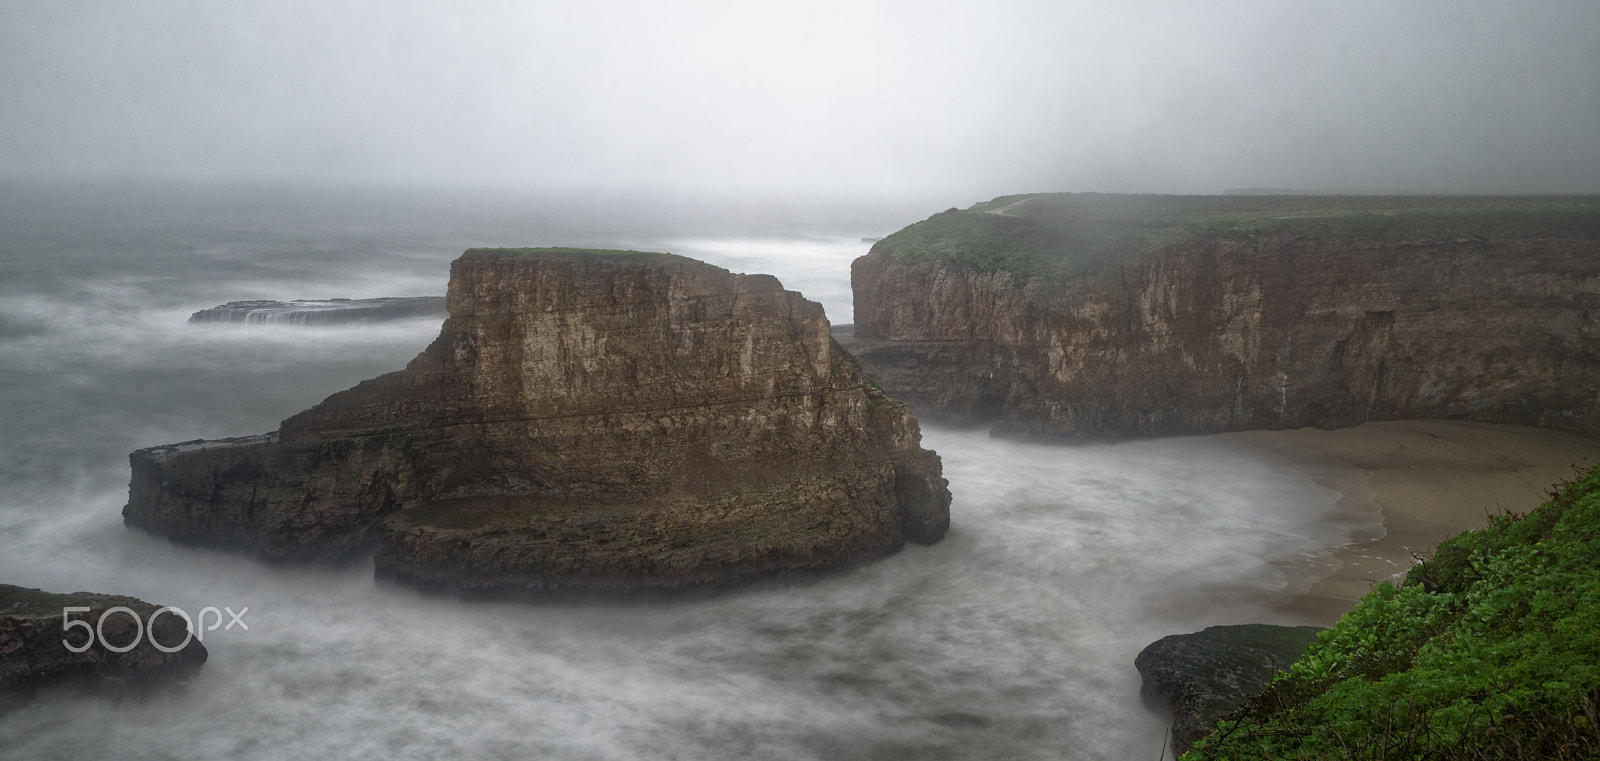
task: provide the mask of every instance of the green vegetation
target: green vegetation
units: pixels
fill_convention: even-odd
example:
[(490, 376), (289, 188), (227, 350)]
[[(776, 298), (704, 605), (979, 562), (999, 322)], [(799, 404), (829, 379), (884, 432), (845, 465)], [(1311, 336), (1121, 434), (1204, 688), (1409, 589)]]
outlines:
[(476, 248), (467, 250), (463, 256), (476, 257), (532, 258), (547, 259), (613, 257), (635, 257), (668, 261), (695, 261), (687, 257), (671, 253), (647, 252), (628, 250), (590, 249), (567, 247), (525, 247), (523, 248)]
[(1600, 196), (1313, 196), (1303, 195), (1173, 196), (1085, 194), (1041, 194), (1000, 197), (964, 210), (952, 209), (910, 226), (878, 242), (872, 249), (902, 263), (950, 259), (988, 270), (1004, 270), (1022, 278), (1063, 279), (1099, 270), (1110, 262), (1187, 240), (1226, 239), (1248, 243), (1285, 238), (1327, 243), (1425, 240), (1555, 238), (1600, 239)]
[(866, 402), (868, 409), (874, 409), (879, 402), (891, 403), (896, 402), (876, 380), (863, 374), (863, 387), (866, 393)]
[(1264, 693), (1218, 724), (1216, 731), (1183, 757), (1188, 761), (1212, 759), (1600, 759), (1600, 503), (1600, 466), (1553, 494), (1553, 499), (1526, 517), (1500, 516), (1487, 528), (1448, 539), (1430, 560), (1411, 570), (1402, 588), (1382, 584), (1309, 648), (1298, 663), (1274, 680)]
[(0, 616), (43, 617), (60, 617), (64, 606), (87, 606), (106, 607), (139, 603), (132, 598), (84, 592), (76, 592), (69, 594), (54, 593), (11, 585), (0, 584)]

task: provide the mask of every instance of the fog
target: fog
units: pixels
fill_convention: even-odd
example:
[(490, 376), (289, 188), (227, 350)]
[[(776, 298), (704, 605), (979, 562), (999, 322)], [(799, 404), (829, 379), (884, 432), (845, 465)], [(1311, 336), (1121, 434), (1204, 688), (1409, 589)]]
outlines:
[(1589, 0), (1281, 3), (1269, 0), (1214, 2), (591, 2), (285, 2), (244, 4), (147, 0), (140, 2), (0, 2), (0, 178), (145, 178), (327, 183), (460, 185), (682, 193), (945, 196), (953, 203), (1021, 191), (1216, 192), (1236, 186), (1371, 191), (1600, 192), (1600, 5)]
[(1134, 655), (1155, 638), (1219, 623), (1301, 621), (1277, 606), (1310, 583), (1302, 570), (1325, 563), (1326, 550), (1376, 527), (1347, 524), (1313, 472), (1260, 445), (1222, 436), (1063, 446), (993, 439), (983, 430), (925, 426), (923, 444), (939, 452), (953, 495), (951, 533), (941, 542), (810, 580), (776, 580), (712, 594), (623, 603), (483, 603), (375, 583), (369, 557), (347, 567), (263, 565), (244, 555), (176, 544), (123, 526), (131, 450), (158, 444), (256, 433), (356, 382), (402, 367), (440, 333), (438, 318), (320, 328), (273, 324), (186, 324), (191, 312), (231, 299), (423, 294), (443, 290), (450, 262), (468, 245), (549, 242), (683, 252), (720, 266), (773, 274), (848, 319), (848, 260), (905, 217), (894, 208), (848, 217), (701, 210), (611, 204), (444, 202), (427, 193), (241, 192), (125, 193), (120, 190), (0, 187), (0, 437), (0, 582), (28, 587), (127, 594), (188, 610), (249, 607), (248, 627), (207, 634), (208, 663), (185, 689), (134, 701), (47, 690), (14, 709), (0, 704), (0, 759), (537, 758), (561, 761), (1003, 759), (1157, 759), (1168, 723), (1141, 703)]

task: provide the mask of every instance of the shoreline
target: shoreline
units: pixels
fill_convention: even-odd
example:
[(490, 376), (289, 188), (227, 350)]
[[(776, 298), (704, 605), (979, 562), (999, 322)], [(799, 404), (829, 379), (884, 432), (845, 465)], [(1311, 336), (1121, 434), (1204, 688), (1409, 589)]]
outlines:
[(1331, 626), (1378, 582), (1399, 580), (1421, 558), (1429, 557), (1440, 541), (1463, 531), (1485, 527), (1490, 516), (1506, 512), (1525, 513), (1547, 500), (1551, 487), (1600, 461), (1600, 440), (1565, 431), (1463, 421), (1383, 421), (1340, 430), (1302, 429), (1221, 434), (1245, 444), (1261, 447), (1308, 471), (1316, 483), (1339, 494), (1336, 513), (1324, 519), (1348, 533), (1348, 542), (1314, 557), (1285, 559), (1276, 563), (1290, 583), (1271, 607), (1286, 622)]

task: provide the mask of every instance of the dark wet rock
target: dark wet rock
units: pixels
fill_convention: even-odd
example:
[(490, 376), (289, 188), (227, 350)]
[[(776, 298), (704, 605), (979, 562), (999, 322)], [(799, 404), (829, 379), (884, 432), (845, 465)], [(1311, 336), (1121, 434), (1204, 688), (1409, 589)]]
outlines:
[[(194, 674), (207, 659), (207, 651), (198, 640), (188, 639), (188, 626), (181, 616), (168, 612), (156, 617), (153, 631), (158, 644), (175, 652), (163, 652), (150, 640), (151, 628), (137, 632), (135, 618), (124, 611), (114, 612), (101, 623), (102, 614), (122, 606), (135, 612), (146, 625), (161, 606), (130, 597), (81, 592), (58, 594), (0, 583), (0, 696), (12, 699), (36, 689), (61, 684), (84, 686), (114, 693), (171, 683)], [(80, 648), (91, 639), (83, 625), (64, 629), (68, 621), (86, 622), (91, 629), (100, 624), (92, 644), (82, 652), (73, 652), (67, 645)], [(105, 641), (119, 649), (138, 638), (137, 644), (121, 654), (104, 646)], [(64, 621), (65, 608), (89, 608), (71, 613)]]
[(897, 551), (905, 541), (936, 542), (947, 530), (949, 497), (937, 454), (921, 448), (919, 426), (905, 406), (884, 396), (831, 337), (822, 309), (767, 275), (740, 275), (690, 259), (662, 254), (533, 249), (470, 251), (453, 264), (448, 300), (451, 315), (437, 340), (403, 370), (368, 380), (284, 421), (278, 431), (260, 436), (169, 445), (134, 452), (126, 523), (182, 541), (232, 547), (267, 559), (349, 559), (375, 547), (379, 573), (419, 585), (472, 592), (582, 590), (625, 591), (710, 586), (831, 568)]
[(292, 301), (255, 300), (231, 302), (196, 312), (189, 318), (189, 323), (239, 323), (308, 326), (321, 326), (427, 317), (444, 317), (447, 313), (444, 297), (386, 297), (369, 299), (296, 300)]
[(1175, 755), (1183, 754), (1195, 741), (1209, 733), (1217, 720), (1242, 706), (1248, 700), (1260, 693), (1275, 673), (1291, 666), (1323, 629), (1312, 626), (1280, 626), (1260, 624), (1209, 627), (1198, 633), (1167, 636), (1146, 647), (1135, 659), (1135, 665), (1142, 677), (1142, 694), (1146, 700), (1170, 711), (1174, 719), (1172, 732)]

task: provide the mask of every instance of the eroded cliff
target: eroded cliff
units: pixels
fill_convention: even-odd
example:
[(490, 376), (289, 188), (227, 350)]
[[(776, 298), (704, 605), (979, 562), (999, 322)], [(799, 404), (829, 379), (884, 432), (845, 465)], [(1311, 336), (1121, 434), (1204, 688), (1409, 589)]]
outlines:
[[(1378, 229), (1377, 240), (1339, 240), (1272, 229), (1253, 235), (1195, 233), (1133, 254), (1113, 254), (1066, 277), (1024, 276), (962, 255), (958, 241), (933, 257), (898, 257), (882, 242), (852, 266), (856, 321), (849, 347), (886, 390), (928, 416), (995, 424), (998, 432), (1062, 436), (1170, 435), (1247, 429), (1352, 426), (1368, 420), (1411, 418), (1470, 419), (1600, 433), (1600, 249), (1600, 241), (1584, 238), (1405, 240)], [(986, 231), (980, 241), (1005, 240), (1005, 232)]]
[(187, 541), (224, 545), (273, 559), (348, 558), (374, 547), (379, 572), (425, 585), (468, 590), (635, 589), (717, 585), (777, 574), (831, 567), (896, 551), (905, 541), (936, 542), (947, 527), (949, 497), (936, 453), (919, 448), (920, 432), (908, 409), (870, 386), (853, 358), (832, 341), (822, 309), (766, 275), (740, 275), (672, 254), (559, 249), (471, 250), (452, 265), (446, 322), (438, 339), (404, 369), (360, 384), (284, 421), (278, 431), (260, 436), (150, 448), (133, 453), (127, 524)]

